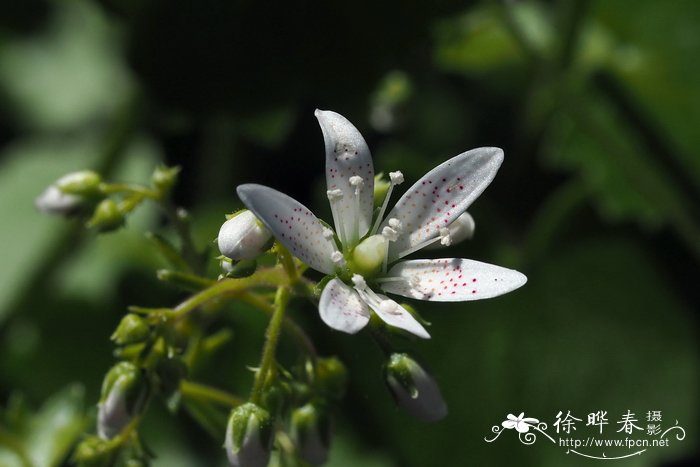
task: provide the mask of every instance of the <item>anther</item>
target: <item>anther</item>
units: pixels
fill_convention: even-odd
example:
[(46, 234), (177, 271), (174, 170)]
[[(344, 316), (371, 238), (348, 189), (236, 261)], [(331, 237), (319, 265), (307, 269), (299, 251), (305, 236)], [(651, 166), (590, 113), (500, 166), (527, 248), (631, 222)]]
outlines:
[(355, 288), (358, 290), (365, 290), (367, 287), (366, 281), (365, 281), (363, 276), (359, 274), (353, 274), (352, 278), (351, 279), (353, 283)]
[(327, 227), (324, 227), (323, 230), (323, 237), (327, 239), (332, 239), (334, 236), (334, 231)]
[(389, 174), (392, 185), (398, 185), (402, 183), (403, 183), (404, 179), (402, 172), (398, 171), (394, 171), (396, 172), (390, 172)]
[(393, 314), (398, 314), (400, 313), (396, 310), (398, 309), (398, 305), (395, 301), (391, 300), (384, 300), (380, 302), (379, 307), (380, 311), (384, 313)]
[(339, 251), (334, 251), (331, 255), (331, 259), (336, 265), (340, 265), (344, 262), (344, 258), (343, 254)]
[(445, 246), (450, 246), (452, 242), (450, 234), (450, 230), (447, 228), (441, 228), (440, 231), (440, 243)]
[(335, 190), (328, 190), (327, 192), (327, 196), (330, 202), (337, 200), (342, 199), (343, 195), (343, 194), (342, 190), (338, 189), (333, 189)]
[(396, 230), (388, 226), (385, 226), (382, 230), (382, 231), (381, 235), (387, 239), (388, 240), (394, 242), (398, 240), (399, 232)]

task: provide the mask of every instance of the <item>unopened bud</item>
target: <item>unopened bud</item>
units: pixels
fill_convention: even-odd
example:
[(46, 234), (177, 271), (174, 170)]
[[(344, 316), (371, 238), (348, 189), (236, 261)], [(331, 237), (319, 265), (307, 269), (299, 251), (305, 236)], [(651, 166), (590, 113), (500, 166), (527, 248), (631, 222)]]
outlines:
[(321, 393), (330, 398), (338, 400), (342, 398), (346, 389), (348, 377), (346, 368), (342, 362), (336, 357), (330, 357), (328, 358), (321, 358), (317, 359), (314, 366), (315, 374), (315, 383)]
[(433, 377), (409, 355), (404, 353), (395, 353), (390, 356), (385, 368), (385, 374), (386, 382), (397, 404), (413, 416), (423, 421), (430, 422), (438, 421), (447, 415), (447, 407), (437, 384)]
[[(475, 222), (472, 216), (468, 212), (464, 212), (453, 221), (447, 228), (448, 232), (443, 236), (441, 232), (441, 241), (430, 244), (426, 249), (437, 249), (456, 244), (462, 241), (473, 237), (475, 230)], [(444, 241), (445, 238), (449, 239), (448, 241)]]
[(266, 467), (269, 462), (273, 437), (273, 428), (272, 420), (268, 412), (254, 403), (246, 403), (232, 410), (227, 426), (224, 445), (229, 462), (232, 467)]
[(47, 187), (35, 200), (35, 205), (38, 210), (47, 214), (70, 215), (75, 213), (86, 204), (90, 197), (96, 196), (99, 190), (100, 178), (97, 173), (90, 171), (81, 171), (67, 174)]
[(303, 460), (312, 465), (321, 465), (327, 462), (330, 443), (331, 425), (330, 418), (325, 410), (312, 403), (307, 404), (294, 410), (291, 415), (291, 430), (290, 435), (297, 448), (298, 455)]
[(114, 230), (122, 226), (125, 221), (125, 217), (114, 200), (108, 198), (101, 201), (95, 209), (93, 215), (87, 223), (88, 227), (96, 229), (101, 232), (106, 232)]
[(180, 167), (177, 166), (173, 167), (161, 166), (156, 167), (152, 175), (151, 180), (154, 187), (162, 194), (166, 194), (171, 190), (172, 186), (176, 183), (178, 175), (180, 171)]
[(223, 258), (220, 263), (221, 267), (224, 272), (226, 277), (233, 278), (242, 278), (251, 276), (256, 270), (258, 265), (256, 260), (252, 259), (244, 260), (233, 262), (227, 258)]
[(149, 336), (149, 326), (143, 318), (135, 314), (131, 313), (123, 317), (114, 333), (112, 334), (111, 339), (118, 345), (127, 345), (143, 341)]
[(142, 407), (146, 398), (146, 384), (140, 369), (130, 362), (120, 362), (108, 372), (103, 383), (101, 397), (98, 407), (98, 414), (97, 427), (99, 436), (104, 439), (110, 439), (119, 434), (122, 430)]
[(87, 170), (66, 174), (54, 183), (64, 193), (82, 196), (93, 196), (99, 192), (99, 186), (101, 182), (101, 178), (99, 174), (93, 171)]
[(221, 227), (217, 240), (219, 249), (222, 254), (227, 257), (235, 260), (248, 259), (253, 259), (269, 248), (272, 237), (269, 231), (256, 217), (250, 210), (244, 210), (228, 220)]
[(113, 454), (115, 447), (113, 443), (109, 443), (108, 441), (96, 436), (90, 436), (83, 439), (73, 452), (72, 461), (81, 466), (90, 467), (96, 467), (108, 465)]

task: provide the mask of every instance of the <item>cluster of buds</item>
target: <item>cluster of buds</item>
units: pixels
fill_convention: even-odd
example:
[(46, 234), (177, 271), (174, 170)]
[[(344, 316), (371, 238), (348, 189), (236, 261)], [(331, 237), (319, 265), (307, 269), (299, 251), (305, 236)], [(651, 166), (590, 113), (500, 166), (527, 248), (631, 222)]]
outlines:
[[(133, 185), (107, 184), (98, 173), (88, 170), (73, 172), (63, 176), (48, 186), (35, 200), (35, 207), (43, 213), (68, 217), (77, 217), (85, 221), (87, 226), (101, 232), (113, 231), (124, 225), (127, 214), (147, 198), (162, 200), (169, 193), (177, 179), (179, 168), (160, 166), (154, 170), (151, 179), (151, 187), (137, 187)], [(114, 193), (123, 193), (119, 200), (109, 196)]]
[(343, 364), (336, 358), (321, 358), (308, 362), (295, 377), (289, 374), (270, 385), (260, 403), (247, 402), (233, 409), (229, 417), (224, 445), (229, 462), (234, 467), (263, 467), (269, 464), (276, 436), (281, 436), (286, 442), (279, 442), (279, 456), (295, 464), (302, 460), (304, 465), (323, 465), (328, 459), (332, 427), (329, 405), (343, 396), (347, 380), (347, 372)]

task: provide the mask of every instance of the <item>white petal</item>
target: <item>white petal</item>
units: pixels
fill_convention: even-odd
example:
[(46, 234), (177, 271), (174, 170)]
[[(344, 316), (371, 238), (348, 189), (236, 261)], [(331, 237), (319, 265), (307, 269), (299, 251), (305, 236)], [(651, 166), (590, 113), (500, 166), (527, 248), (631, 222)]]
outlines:
[[(374, 170), (370, 151), (364, 139), (358, 130), (344, 117), (332, 111), (316, 110), (315, 114), (321, 127), (325, 141), (326, 159), (326, 177), (328, 190), (341, 190), (343, 194), (342, 198), (331, 204), (338, 234), (344, 244), (348, 241), (351, 247), (363, 236), (367, 233), (371, 225), (373, 210)], [(359, 190), (359, 200), (355, 195), (356, 187), (350, 184), (350, 177), (362, 177), (363, 183)]]
[(518, 421), (515, 426), (516, 430), (520, 433), (526, 433), (528, 432), (530, 427), (528, 424), (522, 422), (522, 421)]
[(470, 205), (492, 181), (503, 160), (503, 152), (500, 148), (487, 147), (474, 149), (461, 154), (443, 163), (429, 172), (415, 184), (402, 196), (381, 226), (387, 225), (388, 219), (397, 218), (402, 222), (406, 233), (390, 245), (389, 261), (393, 261), (414, 251), (415, 247), (439, 235), (440, 228), (445, 228), (467, 209)]
[[(420, 323), (403, 307), (390, 298), (380, 294), (375, 294), (383, 302), (378, 305), (372, 303), (372, 308), (379, 317), (386, 323), (391, 326), (399, 328), (424, 339), (429, 339), (430, 335)], [(382, 306), (382, 304), (388, 305), (392, 306)]]
[(268, 228), (277, 240), (281, 242), (292, 254), (314, 269), (327, 274), (332, 274), (336, 268), (331, 257), (336, 250), (332, 239), (324, 237), (324, 227), (308, 208), (292, 198), (280, 192), (265, 186), (253, 184), (246, 184), (238, 187), (237, 192), (240, 199)]
[(516, 289), (525, 284), (527, 280), (526, 276), (517, 271), (486, 263), (465, 259), (450, 258), (446, 259), (422, 260), (411, 260), (398, 263), (388, 271), (387, 277), (404, 277), (406, 281), (390, 281), (382, 282), (382, 287), (384, 291), (402, 296), (431, 301), (465, 301), (489, 298), (501, 295)]
[(365, 327), (369, 320), (370, 314), (369, 309), (365, 303), (360, 298), (355, 290), (348, 286), (338, 279), (334, 277), (325, 287), (321, 295), (319, 305), (319, 309), (322, 320), (331, 328), (351, 334), (353, 334)]
[(507, 420), (502, 422), (502, 426), (507, 429), (511, 429), (515, 428), (517, 422), (512, 420)]

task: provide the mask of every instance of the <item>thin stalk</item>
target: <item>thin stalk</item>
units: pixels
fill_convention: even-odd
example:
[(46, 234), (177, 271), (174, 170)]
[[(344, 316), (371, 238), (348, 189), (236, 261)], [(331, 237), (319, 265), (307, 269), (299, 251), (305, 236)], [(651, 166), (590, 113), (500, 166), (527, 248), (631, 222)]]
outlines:
[[(317, 354), (314, 344), (303, 330), (295, 321), (288, 317), (285, 317), (283, 324), (285, 330), (288, 334), (292, 335), (304, 350), (313, 357), (315, 358)], [(260, 310), (271, 316), (274, 314), (275, 309), (274, 305), (269, 303), (270, 302), (258, 294), (249, 292), (245, 292), (238, 297), (239, 299), (248, 303), (254, 306)]]
[(285, 271), (280, 268), (270, 268), (268, 269), (262, 269), (252, 276), (240, 279), (227, 279), (218, 282), (188, 298), (173, 309), (169, 311), (172, 318), (180, 318), (198, 307), (212, 300), (223, 296), (232, 295), (239, 295), (253, 287), (268, 286), (280, 286), (289, 284), (289, 278)]
[(245, 402), (243, 399), (227, 392), (207, 385), (186, 380), (182, 380), (180, 383), (179, 389), (183, 396), (194, 399), (211, 401), (212, 402), (232, 408), (239, 406)]
[(261, 361), (255, 380), (250, 400), (254, 403), (259, 404), (261, 399), (263, 390), (269, 374), (272, 370), (275, 359), (275, 354), (283, 322), (286, 309), (290, 294), (287, 285), (278, 287), (275, 299), (275, 310), (268, 326), (266, 333), (266, 339), (262, 354)]

